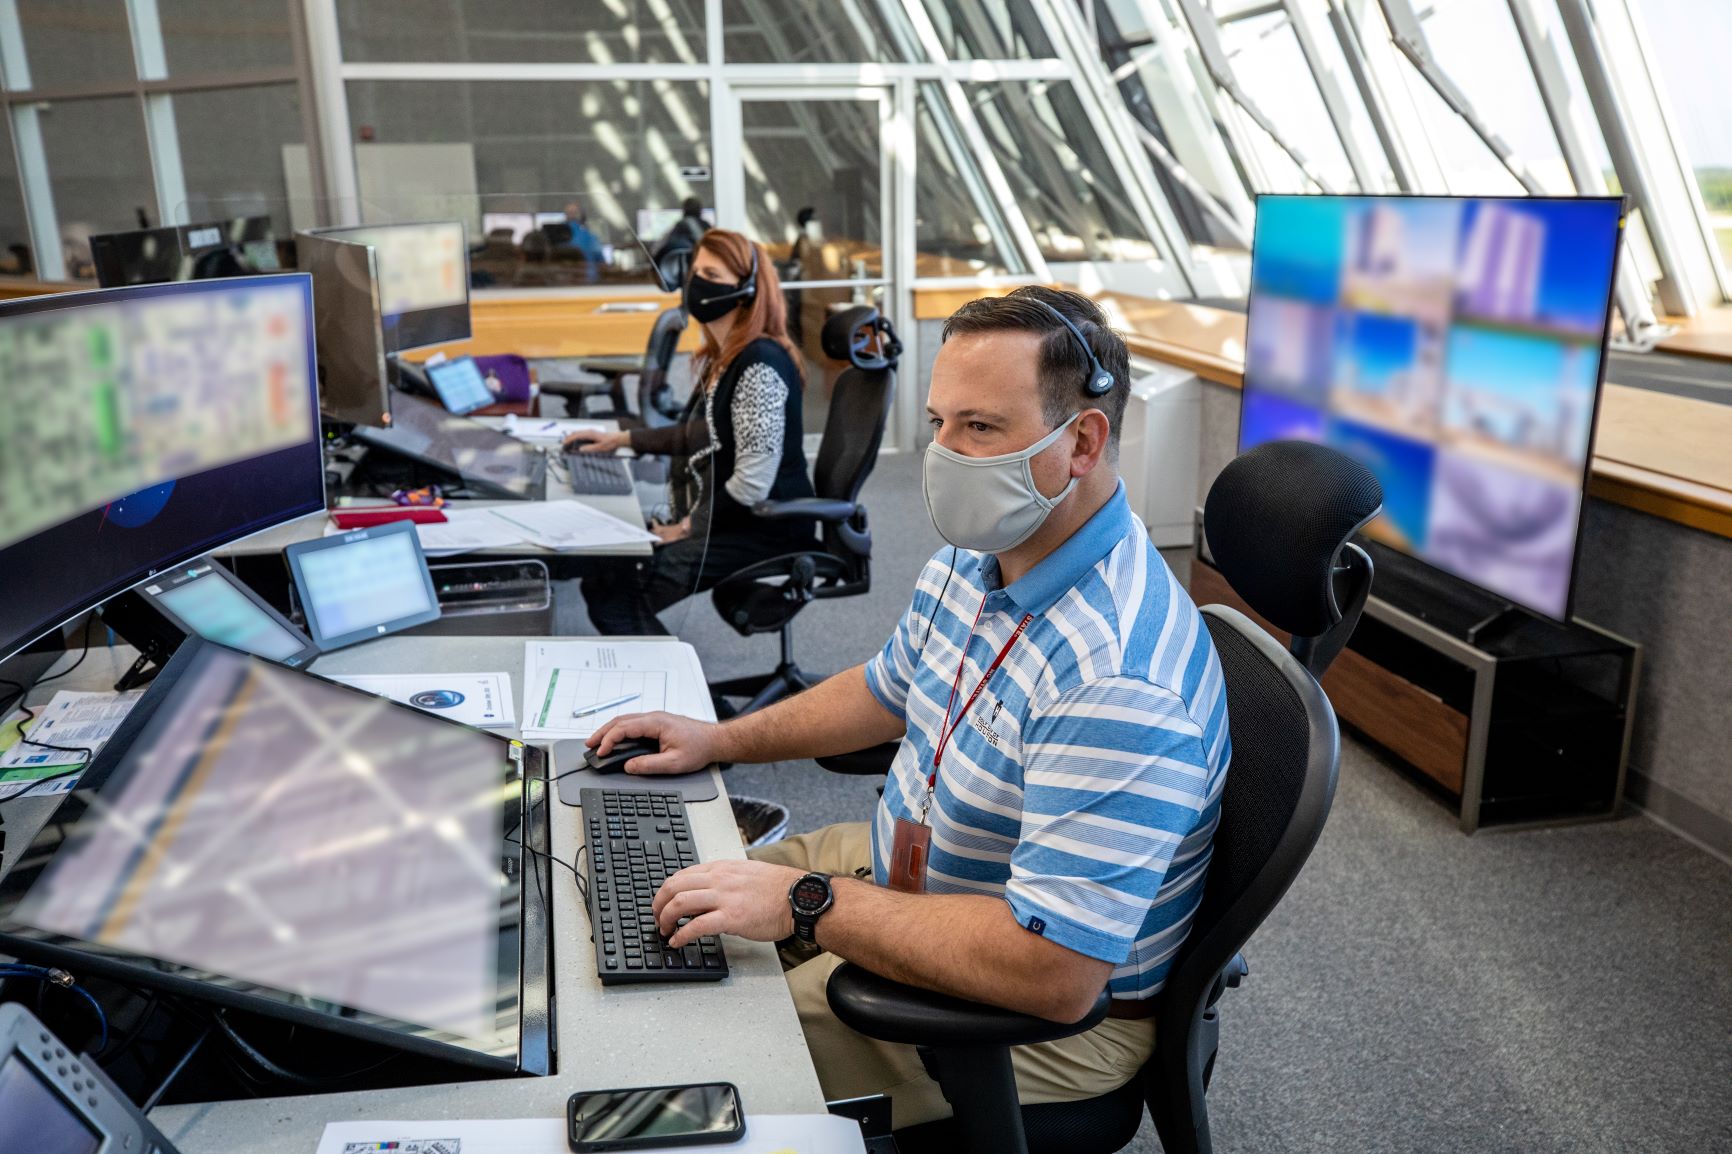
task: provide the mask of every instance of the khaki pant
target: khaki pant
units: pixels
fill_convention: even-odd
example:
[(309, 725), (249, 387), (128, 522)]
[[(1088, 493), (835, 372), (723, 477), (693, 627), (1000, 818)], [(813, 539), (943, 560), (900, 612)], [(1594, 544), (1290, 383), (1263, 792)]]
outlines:
[[(786, 977), (826, 1099), (835, 1100), (885, 1092), (893, 1101), (893, 1125), (900, 1128), (948, 1117), (953, 1113), (913, 1047), (866, 1038), (840, 1022), (829, 1008), (825, 990), (830, 974), (843, 960), (826, 952), (802, 963), (785, 956)], [(1020, 1099), (1026, 1104), (1084, 1099), (1108, 1093), (1132, 1079), (1154, 1050), (1154, 1020), (1107, 1019), (1092, 1030), (1056, 1041), (1012, 1048), (1012, 1058)], [(844, 877), (871, 865), (870, 830), (865, 822), (834, 825), (749, 852), (753, 859)]]

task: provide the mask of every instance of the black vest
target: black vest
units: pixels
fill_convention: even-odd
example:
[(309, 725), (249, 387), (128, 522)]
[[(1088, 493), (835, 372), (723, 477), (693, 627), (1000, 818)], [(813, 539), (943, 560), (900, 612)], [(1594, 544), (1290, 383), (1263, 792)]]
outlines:
[(707, 482), (715, 484), (711, 532), (742, 532), (755, 535), (770, 533), (797, 538), (811, 537), (814, 523), (808, 521), (772, 522), (756, 518), (749, 508), (736, 501), (723, 484), (734, 472), (737, 448), (732, 416), (733, 397), (740, 378), (748, 367), (762, 363), (772, 367), (786, 383), (788, 392), (783, 411), (784, 436), (778, 468), (768, 496), (769, 500), (787, 500), (814, 496), (803, 447), (803, 417), (800, 372), (786, 350), (771, 338), (763, 337), (748, 344), (725, 369), (715, 387), (712, 402), (716, 440)]

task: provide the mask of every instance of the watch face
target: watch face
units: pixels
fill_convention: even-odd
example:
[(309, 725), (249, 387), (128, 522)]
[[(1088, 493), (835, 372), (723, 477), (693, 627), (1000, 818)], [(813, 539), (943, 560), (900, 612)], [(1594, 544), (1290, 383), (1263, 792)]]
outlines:
[(809, 875), (802, 878), (795, 884), (791, 894), (796, 909), (803, 913), (819, 911), (831, 898), (830, 887), (824, 879)]

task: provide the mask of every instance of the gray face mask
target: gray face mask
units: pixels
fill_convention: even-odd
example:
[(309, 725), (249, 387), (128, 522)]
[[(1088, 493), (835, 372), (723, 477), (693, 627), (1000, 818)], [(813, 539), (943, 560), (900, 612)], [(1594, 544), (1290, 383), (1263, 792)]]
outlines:
[(1053, 498), (1044, 497), (1034, 483), (1030, 461), (1052, 445), (1081, 414), (1077, 413), (1027, 449), (992, 457), (966, 457), (934, 442), (926, 448), (923, 466), (923, 487), (929, 514), (942, 539), (958, 548), (987, 553), (1001, 553), (1022, 544), (1044, 523), (1051, 511), (1071, 493), (1078, 481), (1075, 477)]

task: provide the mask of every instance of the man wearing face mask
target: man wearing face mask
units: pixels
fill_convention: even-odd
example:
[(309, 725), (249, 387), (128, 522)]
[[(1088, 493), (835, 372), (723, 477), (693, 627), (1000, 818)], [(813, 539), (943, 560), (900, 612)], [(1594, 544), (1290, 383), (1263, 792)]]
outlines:
[(1109, 1018), (1085, 1034), (1012, 1052), (1022, 1102), (1067, 1101), (1101, 1095), (1132, 1079), (1153, 1050), (1152, 1003), (1199, 904), (1230, 753), (1222, 672), (1201, 617), (1130, 511), (1113, 462), (1128, 385), (1128, 351), (1095, 304), (1076, 294), (1032, 286), (964, 306), (947, 322), (926, 405), (934, 436), (923, 463), (926, 502), (936, 528), (949, 544), (925, 566), (908, 612), (876, 658), (765, 710), (715, 726), (658, 713), (618, 719), (590, 740), (605, 750), (624, 736), (657, 736), (662, 752), (633, 760), (628, 773), (680, 773), (714, 761), (790, 761), (901, 741), (873, 822), (828, 827), (754, 852), (752, 861), (706, 863), (670, 877), (655, 900), (660, 927), (677, 944), (715, 931), (783, 943), (787, 977), (827, 1097), (888, 1092), (898, 1128), (949, 1115), (949, 1107), (912, 1048), (865, 1039), (829, 1013), (824, 983), (844, 958), (895, 980), (1060, 1021), (1082, 1018), (1104, 985), (1114, 996)]

